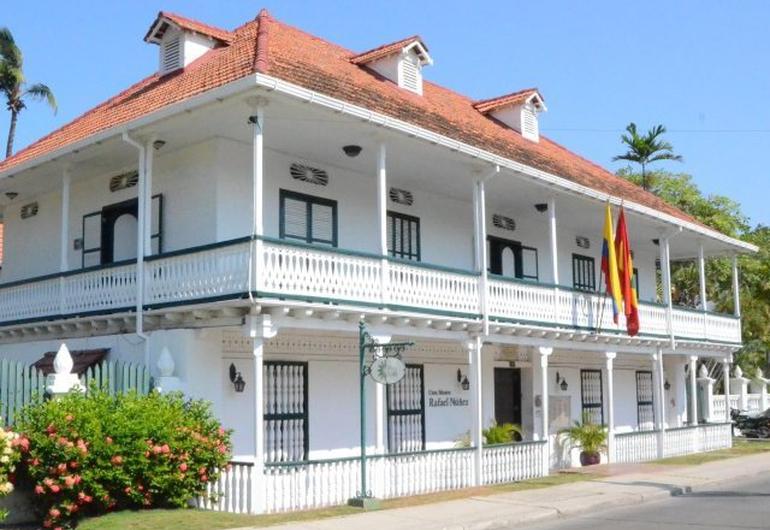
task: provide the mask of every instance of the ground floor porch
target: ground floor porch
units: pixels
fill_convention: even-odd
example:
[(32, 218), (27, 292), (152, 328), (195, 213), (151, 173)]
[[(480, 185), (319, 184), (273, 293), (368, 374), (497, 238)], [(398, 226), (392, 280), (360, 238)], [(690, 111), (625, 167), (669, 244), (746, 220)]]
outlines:
[[(585, 416), (610, 430), (605, 462), (634, 462), (726, 447), (731, 443), (730, 426), (717, 417), (708, 424), (697, 424), (699, 392), (693, 392), (694, 357), (656, 349), (648, 352), (625, 351), (615, 343), (605, 351), (484, 340), (464, 332), (417, 330), (401, 334), (371, 322), (372, 336), (377, 342), (408, 341), (415, 343), (403, 352), (407, 375), (396, 384), (387, 387), (365, 380), (368, 494), (385, 498), (523, 480), (547, 475), (551, 470), (579, 466), (579, 448), (571, 447), (558, 433)], [(244, 326), (153, 331), (146, 346), (129, 334), (68, 340), (71, 351), (107, 347), (111, 358), (125, 360), (147, 359), (154, 372), (155, 385), (165, 391), (178, 389), (193, 397), (208, 399), (225, 427), (233, 430), (233, 464), (211, 490), (219, 494), (218, 500), (201, 502), (204, 507), (235, 512), (274, 512), (322, 507), (343, 503), (361, 492), (359, 364), (356, 332), (294, 320), (291, 326), (280, 327), (263, 316), (247, 317)], [(521, 438), (506, 444), (485, 445), (483, 431), (495, 423), (514, 423), (521, 426)], [(29, 358), (30, 352), (54, 351), (56, 344), (27, 343), (3, 346), (3, 354)]]

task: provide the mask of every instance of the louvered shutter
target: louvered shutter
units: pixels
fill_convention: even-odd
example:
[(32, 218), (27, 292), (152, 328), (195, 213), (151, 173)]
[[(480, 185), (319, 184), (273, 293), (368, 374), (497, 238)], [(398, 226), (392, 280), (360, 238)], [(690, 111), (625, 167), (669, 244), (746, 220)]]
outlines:
[(311, 234), (310, 236), (311, 242), (334, 245), (334, 208), (329, 205), (315, 203), (311, 205)]
[(162, 54), (162, 72), (167, 73), (171, 72), (181, 67), (182, 53), (181, 36), (175, 36), (173, 37), (169, 37), (163, 41)]
[(400, 63), (401, 67), (401, 87), (422, 95), (422, 79), (417, 57), (411, 54), (402, 59)]
[(290, 238), (300, 239), (304, 241), (308, 240), (307, 209), (307, 205), (306, 201), (285, 197), (283, 205), (283, 224), (284, 236)]

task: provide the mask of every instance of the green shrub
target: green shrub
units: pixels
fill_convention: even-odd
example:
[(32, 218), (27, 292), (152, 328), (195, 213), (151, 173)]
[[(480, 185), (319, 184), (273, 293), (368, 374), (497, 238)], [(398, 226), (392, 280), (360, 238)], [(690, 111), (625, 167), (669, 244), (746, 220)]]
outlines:
[(560, 432), (561, 435), (569, 442), (572, 447), (580, 447), (582, 452), (594, 454), (599, 453), (606, 447), (608, 432), (604, 426), (592, 423), (588, 416), (584, 414), (583, 423), (576, 421), (573, 426)]
[(17, 427), (29, 441), (20, 471), (30, 481), (36, 495), (36, 504), (45, 527), (60, 527), (73, 525), (79, 517), (124, 509), (185, 507), (192, 498), (204, 495), (207, 483), (217, 479), (221, 468), (227, 465), (231, 446), (230, 433), (222, 429), (204, 401), (186, 401), (181, 394), (161, 394), (154, 392), (145, 396), (134, 393), (112, 396), (94, 387), (86, 394), (73, 392), (58, 399), (32, 405), (24, 410)]

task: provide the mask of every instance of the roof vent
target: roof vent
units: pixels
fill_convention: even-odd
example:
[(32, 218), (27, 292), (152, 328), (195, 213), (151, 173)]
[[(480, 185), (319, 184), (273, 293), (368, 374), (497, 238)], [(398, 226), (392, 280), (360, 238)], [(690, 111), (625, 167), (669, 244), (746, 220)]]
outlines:
[(417, 35), (409, 38), (376, 48), (355, 56), (350, 59), (352, 63), (359, 65), (365, 65), (384, 77), (395, 83), (400, 87), (421, 95), (423, 91), (422, 66), (433, 64), (432, 60), (424, 43)]
[(38, 214), (39, 208), (38, 202), (32, 202), (21, 207), (20, 213), (21, 219), (27, 219), (35, 216)]
[(159, 73), (163, 75), (185, 67), (212, 49), (228, 45), (234, 37), (231, 32), (174, 14), (161, 12), (154, 21), (146, 35), (144, 41), (160, 45)]
[(321, 186), (326, 186), (329, 181), (329, 174), (324, 170), (315, 168), (298, 163), (292, 163), (290, 167), (290, 173), (293, 179)]
[(539, 133), (538, 114), (547, 110), (543, 99), (538, 90), (533, 88), (491, 99), (476, 102), (473, 106), (480, 112), (498, 121), (519, 132), (525, 138), (535, 142), (539, 142)]
[(513, 218), (498, 214), (493, 214), (492, 218), (492, 222), (494, 226), (503, 230), (511, 231), (515, 231), (516, 227), (515, 221)]
[(413, 193), (407, 190), (393, 187), (391, 187), (389, 191), (389, 196), (391, 201), (395, 203), (410, 206), (414, 203)]
[(182, 54), (182, 39), (181, 35), (177, 34), (164, 38), (161, 44), (160, 49), (161, 56), (160, 61), (161, 61), (160, 68), (161, 73), (168, 73), (183, 67)]
[(138, 171), (132, 171), (123, 174), (114, 176), (110, 179), (109, 188), (111, 192), (115, 192), (121, 190), (136, 186), (138, 182)]

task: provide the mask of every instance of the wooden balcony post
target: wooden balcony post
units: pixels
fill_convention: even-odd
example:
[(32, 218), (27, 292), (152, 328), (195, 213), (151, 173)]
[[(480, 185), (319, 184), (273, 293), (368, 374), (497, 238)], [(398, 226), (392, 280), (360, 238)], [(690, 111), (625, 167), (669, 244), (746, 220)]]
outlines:
[(379, 252), (381, 256), (381, 302), (383, 306), (387, 305), (389, 298), (389, 271), (388, 252), (387, 229), (387, 196), (388, 192), (387, 183), (387, 148), (385, 143), (381, 142), (378, 147), (377, 168), (377, 207), (379, 234)]
[(558, 293), (560, 282), (558, 264), (557, 226), (555, 200), (552, 196), (548, 201), (549, 223), (550, 250), (551, 254), (552, 270), (552, 282), (554, 285), (554, 293), (553, 314), (554, 322), (558, 322), (558, 306), (559, 302), (558, 297)]
[(734, 255), (732, 259), (732, 284), (733, 288), (734, 310), (734, 314), (737, 318), (741, 316), (740, 301), (739, 273), (738, 256)]
[(255, 292), (259, 290), (259, 283), (260, 279), (259, 268), (263, 258), (264, 212), (264, 139), (265, 117), (264, 109), (267, 104), (267, 99), (260, 97), (249, 97), (246, 101), (252, 112), (248, 120), (253, 126), (252, 147), (252, 230), (254, 255), (250, 258), (249, 291), (249, 296), (253, 297)]
[(614, 372), (613, 368), (614, 360), (617, 356), (616, 352), (605, 352), (606, 360), (606, 375), (608, 399), (608, 419), (607, 423), (608, 433), (607, 441), (608, 449), (607, 454), (609, 463), (615, 463), (615, 439), (614, 396)]

